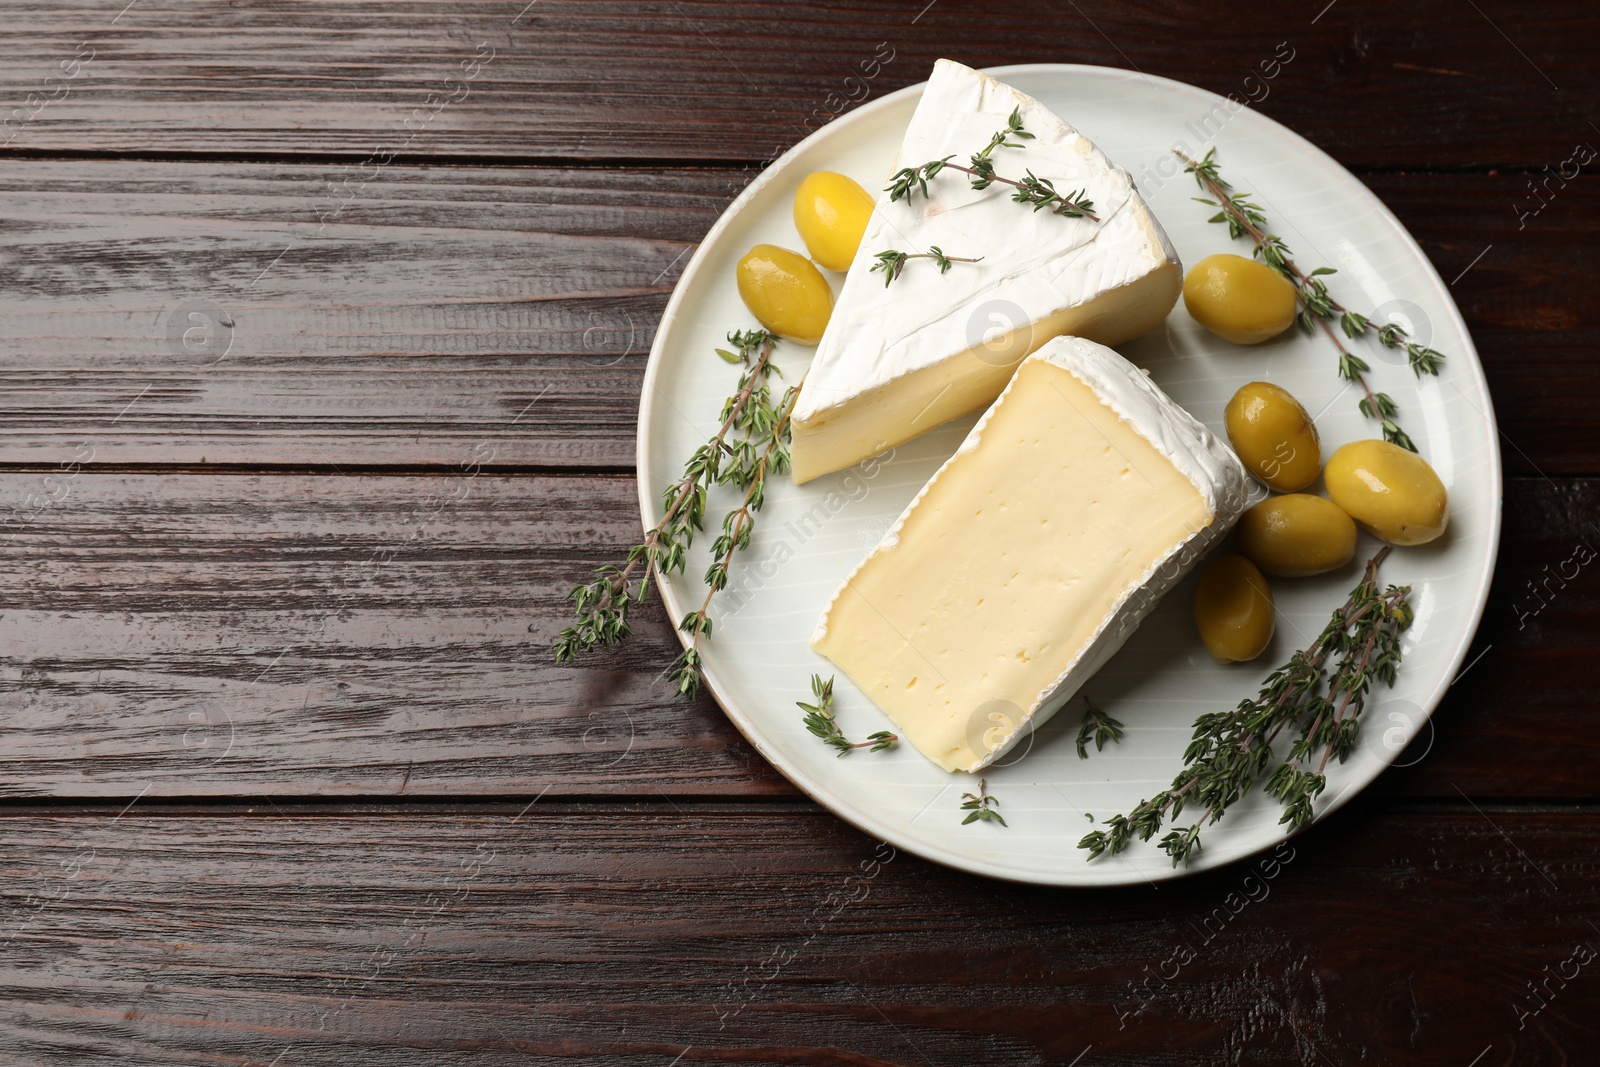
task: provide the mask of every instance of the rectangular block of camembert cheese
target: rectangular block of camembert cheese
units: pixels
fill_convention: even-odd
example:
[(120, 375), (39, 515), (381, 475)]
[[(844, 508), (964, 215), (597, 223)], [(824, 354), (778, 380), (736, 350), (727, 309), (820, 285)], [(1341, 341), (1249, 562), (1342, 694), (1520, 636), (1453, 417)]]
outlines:
[(811, 642), (890, 716), (900, 736), (946, 770), (977, 771), (999, 757), (1062, 706), (1115, 652), (1164, 593), (1232, 526), (1246, 502), (1245, 472), (1232, 450), (1157, 388), (1144, 373), (1110, 349), (1081, 338), (1056, 338), (1021, 364), (1012, 382), (832, 599)]
[[(895, 170), (953, 156), (952, 165), (967, 165), (1017, 109), (1030, 139), (995, 149), (991, 158), (998, 176), (1022, 181), (1028, 173), (1051, 181), (1062, 196), (1083, 191), (1099, 221), (1064, 216), (1012, 201), (1013, 187), (1000, 182), (975, 191), (967, 174), (946, 168), (927, 183), (927, 194), (893, 202), (881, 191), (796, 403), (792, 420), (793, 475), (797, 483), (844, 468), (993, 402), (1022, 358), (1052, 337), (1070, 333), (1114, 346), (1158, 327), (1175, 304), (1182, 283), (1180, 259), (1129, 177), (1085, 137), (1032, 98), (957, 62), (938, 61), (903, 138)], [(883, 251), (926, 253), (932, 246), (963, 260), (942, 274), (930, 260), (911, 260), (889, 286), (872, 268)]]

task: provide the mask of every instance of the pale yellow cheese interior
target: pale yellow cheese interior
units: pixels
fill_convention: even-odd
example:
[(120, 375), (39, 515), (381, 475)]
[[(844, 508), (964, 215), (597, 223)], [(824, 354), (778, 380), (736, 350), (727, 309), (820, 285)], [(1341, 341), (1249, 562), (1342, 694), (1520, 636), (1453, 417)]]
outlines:
[(1169, 314), (1181, 284), (1181, 270), (1172, 261), (1130, 283), (1103, 293), (1091, 301), (1059, 310), (1025, 327), (988, 339), (985, 343), (892, 380), (851, 399), (849, 403), (826, 408), (813, 419), (796, 418), (791, 425), (793, 478), (798, 484), (844, 468), (910, 440), (952, 419), (988, 407), (1005, 387), (1020, 361), (1057, 335), (1078, 336), (1112, 347), (1147, 333)]
[(831, 605), (814, 645), (892, 718), (901, 737), (947, 770), (969, 769), (1009, 736), (1090, 641), (1115, 605), (1170, 551), (1211, 522), (1213, 513), (1193, 483), (1071, 372), (1046, 360), (1024, 362), (1009, 393), (991, 412), (976, 447), (953, 456), (906, 518), (895, 542), (870, 555)]

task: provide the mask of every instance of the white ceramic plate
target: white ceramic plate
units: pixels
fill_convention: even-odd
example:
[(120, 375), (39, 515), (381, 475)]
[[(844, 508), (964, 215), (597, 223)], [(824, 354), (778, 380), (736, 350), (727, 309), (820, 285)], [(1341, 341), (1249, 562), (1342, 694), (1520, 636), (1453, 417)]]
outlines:
[[(707, 684), (730, 718), (761, 754), (809, 795), (864, 831), (925, 858), (983, 875), (1038, 884), (1132, 885), (1181, 875), (1151, 841), (1090, 863), (1075, 845), (1097, 818), (1127, 810), (1173, 779), (1197, 713), (1232, 707), (1255, 692), (1268, 671), (1313, 637), (1355, 581), (1376, 544), (1364, 536), (1353, 564), (1321, 578), (1277, 581), (1278, 634), (1261, 660), (1227, 667), (1212, 662), (1195, 634), (1189, 611), (1193, 578), (1174, 591), (1084, 692), (1128, 727), (1125, 740), (1081, 761), (1074, 748), (1083, 705), (1076, 700), (985, 776), (1009, 824), (961, 824), (960, 798), (977, 780), (943, 772), (911, 748), (841, 757), (805, 731), (795, 701), (808, 697), (810, 674), (834, 672), (807, 644), (824, 603), (969, 429), (968, 417), (901, 447), (889, 462), (865, 465), (800, 486), (774, 479), (750, 549), (736, 561), (731, 587), (713, 601), (714, 637), (702, 641)], [(1310, 143), (1260, 114), (1181, 83), (1114, 69), (1066, 65), (1018, 65), (987, 71), (1052, 108), (1132, 173), (1187, 265), (1221, 250), (1249, 254), (1247, 242), (1230, 241), (1168, 151), (1178, 145), (1196, 155), (1215, 144), (1224, 175), (1253, 194), (1303, 266), (1335, 266), (1332, 289), (1346, 304), (1392, 316), (1449, 357), (1440, 378), (1417, 381), (1399, 357), (1369, 341), (1354, 346), (1372, 365), (1371, 381), (1401, 404), (1401, 421), (1451, 492), (1451, 527), (1442, 540), (1392, 553), (1380, 578), (1413, 585), (1414, 624), (1405, 639), (1399, 683), (1369, 703), (1357, 753), (1332, 771), (1318, 817), (1338, 808), (1407, 749), (1459, 671), (1483, 609), (1498, 541), (1502, 491), (1496, 427), (1477, 353), (1444, 283), (1399, 222), (1359, 181)], [(712, 354), (728, 330), (756, 325), (735, 292), (734, 263), (756, 242), (804, 249), (791, 221), (792, 192), (807, 173), (824, 168), (849, 174), (871, 191), (882, 187), (921, 89), (908, 87), (840, 118), (784, 154), (738, 197), (699, 246), (667, 306), (645, 375), (638, 441), (641, 504), (646, 528), (660, 519), (660, 491), (711, 432), (739, 371)], [(1291, 335), (1249, 349), (1222, 342), (1193, 323), (1180, 303), (1162, 329), (1121, 349), (1175, 399), (1220, 434), (1224, 402), (1244, 382), (1261, 379), (1286, 386), (1315, 415), (1325, 450), (1376, 433), (1335, 371), (1336, 356), (1326, 338)], [(1255, 792), (1202, 834), (1203, 849), (1186, 871), (1215, 868), (1283, 841), (1276, 802)], [(697, 540), (686, 571), (660, 583), (673, 619), (700, 603), (711, 536)], [(844, 731), (856, 739), (893, 725), (841, 675), (835, 707)], [(778, 361), (790, 382), (800, 379), (812, 350), (784, 343)], [(711, 499), (708, 528), (734, 503), (731, 494)]]

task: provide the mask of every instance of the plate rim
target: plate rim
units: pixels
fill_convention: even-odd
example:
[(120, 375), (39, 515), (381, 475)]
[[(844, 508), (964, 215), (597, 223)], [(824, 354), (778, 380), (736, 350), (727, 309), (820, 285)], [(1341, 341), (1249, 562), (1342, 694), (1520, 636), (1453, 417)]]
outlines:
[[(1233, 867), (1293, 839), (1323, 821), (1366, 790), (1410, 745), (1390, 754), (1340, 792), (1300, 830), (1273, 839), (1210, 867), (1161, 868), (1153, 878), (1135, 869), (1137, 877), (1081, 879), (1071, 869), (1060, 873), (1021, 872), (920, 842), (906, 843), (898, 830), (860, 813), (798, 767), (787, 767), (780, 751), (747, 725), (722, 696), (723, 683), (711, 663), (701, 663), (705, 691), (742, 736), (771, 767), (809, 798), (852, 827), (895, 848), (961, 872), (1010, 883), (1084, 889), (1119, 888), (1197, 876)], [(1498, 562), (1503, 513), (1504, 477), (1497, 419), (1486, 376), (1473, 337), (1450, 291), (1430, 258), (1386, 204), (1346, 167), (1304, 136), (1245, 103), (1232, 116), (1253, 122), (1311, 155), (1370, 208), (1423, 267), (1423, 278), (1433, 284), (1450, 320), (1465, 340), (1465, 363), (1485, 401), (1482, 432), (1489, 477), (1489, 560), (1472, 605), (1471, 625), (1463, 629), (1440, 680), (1419, 704), (1418, 734), (1431, 719), (1456, 678), (1482, 623)], [(678, 316), (692, 280), (704, 266), (707, 251), (759, 192), (778, 178), (789, 160), (840, 124), (856, 122), (926, 88), (926, 78), (849, 111), (813, 131), (777, 156), (728, 204), (697, 245), (664, 308), (641, 382), (635, 454), (635, 477), (643, 532), (652, 529), (655, 494), (645, 480), (651, 425), (651, 399), (658, 386), (668, 328)], [(1218, 93), (1163, 76), (1093, 64), (1025, 63), (975, 68), (998, 81), (1019, 75), (1088, 75), (1119, 80), (1139, 79), (1215, 107), (1239, 103)], [(650, 575), (680, 646), (687, 647), (687, 637), (676, 625), (684, 610), (670, 586), (653, 567)]]

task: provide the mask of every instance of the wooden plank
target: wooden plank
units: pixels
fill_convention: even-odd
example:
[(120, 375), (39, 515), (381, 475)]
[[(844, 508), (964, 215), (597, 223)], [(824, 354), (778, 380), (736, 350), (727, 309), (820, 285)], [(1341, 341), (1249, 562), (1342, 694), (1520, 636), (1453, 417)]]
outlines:
[(810, 807), (593, 809), (546, 802), (456, 811), (340, 814), (190, 811), (13, 812), (0, 819), (6, 846), (6, 962), (0, 966), (0, 1046), (28, 1063), (367, 1065), (764, 1063), (815, 1064), (1151, 1065), (1394, 1062), (1438, 1064), (1582, 1063), (1600, 1032), (1600, 985), (1591, 973), (1600, 937), (1585, 917), (1600, 907), (1600, 817), (1591, 812), (1355, 810), (1259, 859), (1155, 889), (1062, 892), (984, 881), (900, 855)]
[[(36, 161), (12, 163), (0, 177), (10, 222), (0, 230), (0, 252), (12, 271), (0, 301), (0, 463), (112, 462), (302, 464), (546, 464), (579, 467), (630, 465), (643, 364), (666, 298), (696, 243), (745, 177), (728, 171), (388, 167), (363, 186), (359, 172), (338, 167)], [(1510, 471), (1555, 475), (1600, 473), (1600, 438), (1588, 430), (1600, 383), (1591, 354), (1600, 343), (1600, 326), (1588, 296), (1591, 250), (1600, 239), (1600, 177), (1553, 188), (1547, 208), (1519, 222), (1516, 204), (1531, 202), (1526, 176), (1399, 175), (1370, 177), (1454, 287), (1490, 376)]]
[(1542, 5), (1535, 15), (1499, 1), (1472, 9), (1442, 0), (1389, 6), (1378, 16), (1350, 4), (1319, 12), (1258, 0), (1232, 4), (1226, 15), (1194, 1), (1160, 6), (1105, 0), (1076, 9), (1034, 0), (994, 8), (950, 3), (832, 0), (799, 8), (773, 2), (729, 4), (692, 0), (623, 4), (601, 0), (501, 0), (237, 4), (142, 0), (125, 12), (123, 0), (32, 0), (8, 11), (8, 32), (0, 46), (0, 96), (12, 115), (3, 135), (13, 149), (129, 152), (418, 154), (540, 158), (768, 159), (844, 108), (925, 78), (935, 59), (948, 54), (978, 66), (1020, 62), (1087, 62), (1171, 77), (1250, 101), (1354, 165), (1555, 165), (1588, 131), (1586, 103), (1600, 86), (1586, 50), (1600, 24), (1592, 5), (1576, 0)]
[(1507, 484), (1501, 547), (1485, 614), (1466, 665), (1426, 730), (1377, 785), (1381, 790), (1415, 796), (1458, 797), (1462, 791), (1475, 795), (1592, 797), (1600, 777), (1600, 731), (1586, 710), (1594, 706), (1592, 670), (1595, 637), (1600, 631), (1600, 480), (1586, 479), (1555, 484), (1538, 479), (1512, 479)]
[(11, 725), (0, 769), (5, 792), (100, 796), (152, 791), (153, 795), (507, 793), (761, 793), (789, 789), (737, 736), (713, 705), (677, 702), (662, 674), (677, 650), (671, 628), (652, 614), (626, 650), (576, 667), (556, 667), (548, 649), (569, 612), (563, 597), (576, 576), (639, 531), (632, 478), (492, 477), (467, 469), (447, 477), (394, 478), (320, 476), (32, 474), (0, 477), (0, 515), (9, 520), (3, 565), (5, 657), (0, 668), (0, 702)]
[[(637, 617), (638, 633), (626, 646), (557, 668), (548, 644), (570, 617), (564, 593), (599, 563), (620, 559), (639, 532), (633, 482), (624, 476), (504, 477), (469, 470), (431, 477), (42, 473), (0, 475), (0, 517), (8, 551), (0, 555), (1, 706), (8, 726), (0, 767), (5, 792), (64, 796), (349, 795), (554, 795), (705, 796), (794, 795), (793, 790), (744, 743), (709, 699), (681, 702), (661, 677), (677, 652), (676, 638), (653, 600)], [(1588, 697), (1600, 608), (1593, 567), (1567, 563), (1600, 509), (1600, 481), (1512, 480), (1500, 572), (1477, 647), (1486, 652), (1440, 711), (1437, 726), (1378, 788), (1418, 796), (1592, 796), (1600, 765), (1600, 743)], [(1545, 580), (1545, 567), (1575, 577), (1550, 587), (1538, 612), (1525, 583)]]
[[(1598, 473), (1591, 403), (1580, 399), (1600, 391), (1600, 374), (1591, 355), (1600, 344), (1600, 318), (1593, 301), (1582, 294), (1584, 256), (1567, 253), (1600, 240), (1600, 181), (1566, 183), (1537, 176), (1510, 174), (1482, 176), (1384, 176), (1365, 179), (1418, 241), (1448, 286), (1466, 321), (1485, 368), (1499, 428), (1505, 470), (1520, 474)], [(1404, 279), (1394, 279), (1396, 293), (1405, 293)], [(1529, 191), (1537, 180), (1539, 194)]]
[(0, 180), (9, 213), (0, 248), (12, 270), (1, 303), (5, 360), (0, 375), (0, 461), (83, 459), (86, 449), (97, 462), (365, 463), (630, 464), (642, 369), (665, 300), (690, 252), (730, 196), (727, 175), (716, 172), (388, 168), (369, 182), (350, 168), (48, 162), (11, 164)]

